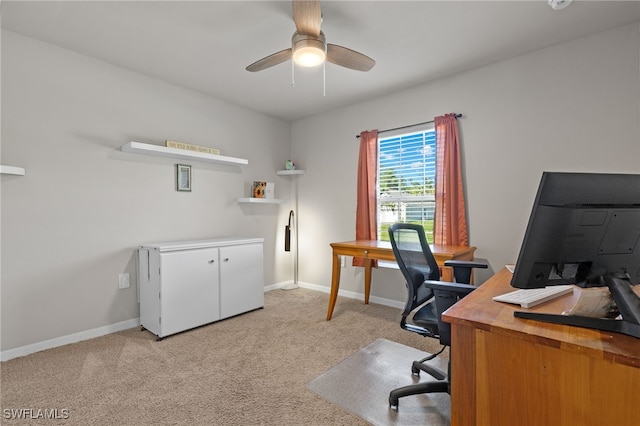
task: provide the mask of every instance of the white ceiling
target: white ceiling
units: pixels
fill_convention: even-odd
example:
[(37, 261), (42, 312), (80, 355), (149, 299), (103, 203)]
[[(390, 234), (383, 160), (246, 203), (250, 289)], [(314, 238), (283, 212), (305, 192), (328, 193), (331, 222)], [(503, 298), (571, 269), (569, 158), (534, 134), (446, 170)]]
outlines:
[(597, 1), (575, 0), (564, 10), (555, 11), (548, 6), (546, 0), (526, 1), (322, 1), (323, 29), (328, 42), (360, 51), (376, 60), (376, 66), (366, 74), (326, 63), (326, 96), (323, 96), (323, 67), (311, 70), (296, 68), (293, 88), (290, 61), (257, 73), (247, 72), (244, 67), (265, 56), (289, 47), (294, 28), (290, 1), (67, 1), (3, 1), (0, 7), (3, 28), (225, 100), (232, 103), (290, 121), (393, 92), (545, 47), (640, 20), (640, 4), (636, 1)]

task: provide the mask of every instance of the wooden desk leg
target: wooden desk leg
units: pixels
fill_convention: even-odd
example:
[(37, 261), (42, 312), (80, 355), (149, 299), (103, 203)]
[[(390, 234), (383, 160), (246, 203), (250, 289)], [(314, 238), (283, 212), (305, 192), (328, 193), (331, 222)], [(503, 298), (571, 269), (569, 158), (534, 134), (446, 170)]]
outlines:
[(369, 303), (370, 288), (371, 284), (372, 266), (372, 260), (366, 257), (365, 261), (365, 265), (364, 288), (364, 293), (365, 291), (364, 299), (364, 303), (367, 304)]
[(454, 282), (453, 269), (450, 267), (449, 267), (444, 266), (440, 267), (441, 276), (441, 280), (447, 282)]
[(331, 289), (327, 317), (326, 319), (327, 321), (331, 319), (337, 298), (339, 286), (340, 278), (340, 260), (337, 254), (333, 253), (332, 274)]

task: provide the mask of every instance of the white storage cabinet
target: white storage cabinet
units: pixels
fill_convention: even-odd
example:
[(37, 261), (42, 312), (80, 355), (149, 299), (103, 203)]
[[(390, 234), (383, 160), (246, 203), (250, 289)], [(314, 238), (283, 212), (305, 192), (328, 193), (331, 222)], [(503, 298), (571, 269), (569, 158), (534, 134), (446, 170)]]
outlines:
[(263, 307), (264, 302), (263, 251), (263, 238), (249, 239), (221, 238), (215, 239), (147, 244), (138, 248), (138, 279), (140, 294), (140, 321), (142, 326), (160, 338), (206, 324)]

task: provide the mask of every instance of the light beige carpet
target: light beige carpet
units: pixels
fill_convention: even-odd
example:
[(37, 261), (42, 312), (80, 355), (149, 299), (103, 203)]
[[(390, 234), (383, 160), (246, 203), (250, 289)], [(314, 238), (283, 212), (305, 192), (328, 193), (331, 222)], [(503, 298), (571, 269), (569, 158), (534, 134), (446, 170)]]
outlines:
[[(380, 337), (428, 352), (436, 352), (439, 347), (437, 341), (401, 330), (399, 324), (400, 310), (374, 304), (364, 305), (361, 300), (338, 298), (332, 321), (326, 321), (328, 294), (301, 288), (289, 291), (276, 290), (265, 293), (265, 308), (156, 341), (151, 333), (136, 328), (81, 342), (43, 351), (0, 363), (1, 425), (130, 425), (134, 426), (155, 425), (293, 425), (368, 425), (366, 420), (319, 396), (306, 387), (309, 382)], [(68, 410), (69, 419), (9, 419), (4, 417), (5, 410)], [(350, 396), (356, 403), (366, 397), (363, 393), (354, 393)], [(405, 372), (410, 368), (404, 361), (394, 359), (394, 364), (404, 364)], [(387, 401), (382, 399), (379, 406), (386, 411)], [(411, 407), (402, 400), (400, 410)]]
[[(359, 350), (309, 383), (308, 388), (329, 401), (339, 405), (374, 425), (428, 425), (433, 426), (448, 425), (450, 421), (450, 398), (448, 394), (413, 395), (400, 398), (398, 412), (389, 408), (388, 397), (391, 390), (399, 387), (434, 379), (423, 371), (418, 379), (411, 374), (411, 362), (429, 355), (425, 352), (385, 339), (378, 339), (367, 346)], [(447, 371), (447, 361), (437, 358), (429, 362), (443, 371)]]

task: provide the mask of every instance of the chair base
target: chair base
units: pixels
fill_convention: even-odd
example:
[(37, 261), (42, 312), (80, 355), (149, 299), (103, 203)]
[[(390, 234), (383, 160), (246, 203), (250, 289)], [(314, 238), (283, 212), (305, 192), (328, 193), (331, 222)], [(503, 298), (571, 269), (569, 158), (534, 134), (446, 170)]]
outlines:
[(445, 380), (448, 375), (439, 369), (432, 366), (428, 364), (424, 364), (422, 360), (420, 361), (413, 361), (411, 370), (413, 375), (420, 375), (420, 371), (424, 371), (426, 373), (430, 375), (438, 380)]
[(443, 381), (431, 382), (426, 382), (405, 386), (391, 391), (389, 395), (389, 404), (392, 409), (397, 410), (399, 403), (399, 398), (412, 395), (416, 395), (426, 393), (450, 393), (450, 384), (448, 380), (441, 380)]
[(434, 356), (430, 356), (420, 361), (413, 361), (412, 366), (412, 374), (419, 375), (419, 371), (424, 371), (438, 380), (419, 383), (405, 386), (391, 391), (389, 395), (389, 404), (391, 409), (398, 410), (399, 398), (406, 396), (427, 393), (446, 393), (450, 394), (450, 383), (449, 379), (451, 372), (451, 363), (448, 361), (448, 371), (446, 374), (441, 370), (423, 362), (428, 359), (432, 359)]

